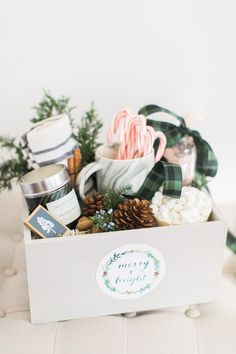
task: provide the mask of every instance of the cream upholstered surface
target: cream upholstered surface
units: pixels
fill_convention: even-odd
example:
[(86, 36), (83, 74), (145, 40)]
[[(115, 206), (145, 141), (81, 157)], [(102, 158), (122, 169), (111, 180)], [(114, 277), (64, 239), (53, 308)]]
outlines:
[[(225, 251), (224, 271), (222, 279), (221, 290), (216, 303), (200, 305), (193, 309), (189, 310), (188, 306), (177, 308), (138, 314), (136, 318), (127, 318), (120, 316), (109, 316), (36, 325), (31, 325), (28, 298), (23, 237), (19, 229), (21, 223), (20, 216), (20, 204), (18, 191), (13, 193), (2, 195), (0, 199), (1, 213), (0, 254), (0, 354), (81, 354), (119, 354), (149, 354), (153, 353), (162, 354), (234, 354), (236, 350), (236, 257), (229, 250)], [(222, 209), (232, 229), (236, 227), (235, 214), (234, 215), (235, 205), (225, 204)]]

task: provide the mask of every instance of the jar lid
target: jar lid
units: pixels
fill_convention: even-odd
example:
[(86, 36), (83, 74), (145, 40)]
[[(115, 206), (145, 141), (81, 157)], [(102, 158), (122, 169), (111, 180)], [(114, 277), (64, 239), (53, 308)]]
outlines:
[(25, 197), (31, 198), (44, 195), (50, 193), (63, 186), (71, 180), (65, 166), (61, 164), (53, 164), (41, 167), (30, 172), (21, 177), (19, 182), (23, 193)]

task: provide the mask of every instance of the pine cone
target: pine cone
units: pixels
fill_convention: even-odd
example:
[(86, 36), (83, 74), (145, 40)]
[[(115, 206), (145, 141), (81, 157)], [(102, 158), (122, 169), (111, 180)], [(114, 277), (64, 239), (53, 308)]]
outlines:
[(147, 200), (141, 200), (137, 198), (132, 199), (127, 199), (123, 202), (118, 204), (117, 209), (114, 210), (113, 215), (115, 222), (121, 230), (130, 229), (135, 229), (156, 226), (156, 221), (154, 216), (150, 207), (150, 202)]
[(103, 204), (103, 197), (100, 193), (96, 192), (87, 197), (84, 201), (83, 212), (84, 215), (88, 215), (89, 216), (93, 215), (98, 211), (102, 209), (103, 209), (104, 205)]

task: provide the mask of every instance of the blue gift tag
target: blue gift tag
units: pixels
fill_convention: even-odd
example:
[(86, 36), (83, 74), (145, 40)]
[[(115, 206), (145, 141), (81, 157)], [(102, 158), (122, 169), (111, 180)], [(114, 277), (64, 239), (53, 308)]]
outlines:
[(28, 219), (24, 222), (31, 230), (40, 236), (44, 238), (48, 238), (64, 236), (63, 235), (70, 229), (64, 225), (60, 220), (56, 218), (43, 207), (40, 204), (30, 215)]

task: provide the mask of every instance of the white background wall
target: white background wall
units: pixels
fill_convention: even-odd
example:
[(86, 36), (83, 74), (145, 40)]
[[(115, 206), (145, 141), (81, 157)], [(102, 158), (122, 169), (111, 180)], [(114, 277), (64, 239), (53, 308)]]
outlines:
[[(75, 113), (79, 116), (94, 100), (107, 127), (115, 112), (127, 106), (135, 111), (146, 103), (156, 103), (183, 115), (185, 105), (190, 99), (203, 104), (208, 108), (208, 117), (196, 127), (213, 147), (219, 159), (219, 172), (212, 185), (217, 200), (232, 200), (236, 198), (235, 177), (236, 173), (235, 144), (236, 125), (235, 120), (236, 44), (235, 40), (236, 24), (236, 0), (165, 0), (145, 1), (121, 0), (117, 1), (65, 0), (0, 0), (0, 133), (17, 135), (23, 132), (33, 114), (30, 108), (41, 99), (41, 88), (50, 89), (55, 96), (63, 94), (71, 96), (72, 104), (79, 106)], [(8, 194), (2, 194), (1, 199), (6, 198)]]

